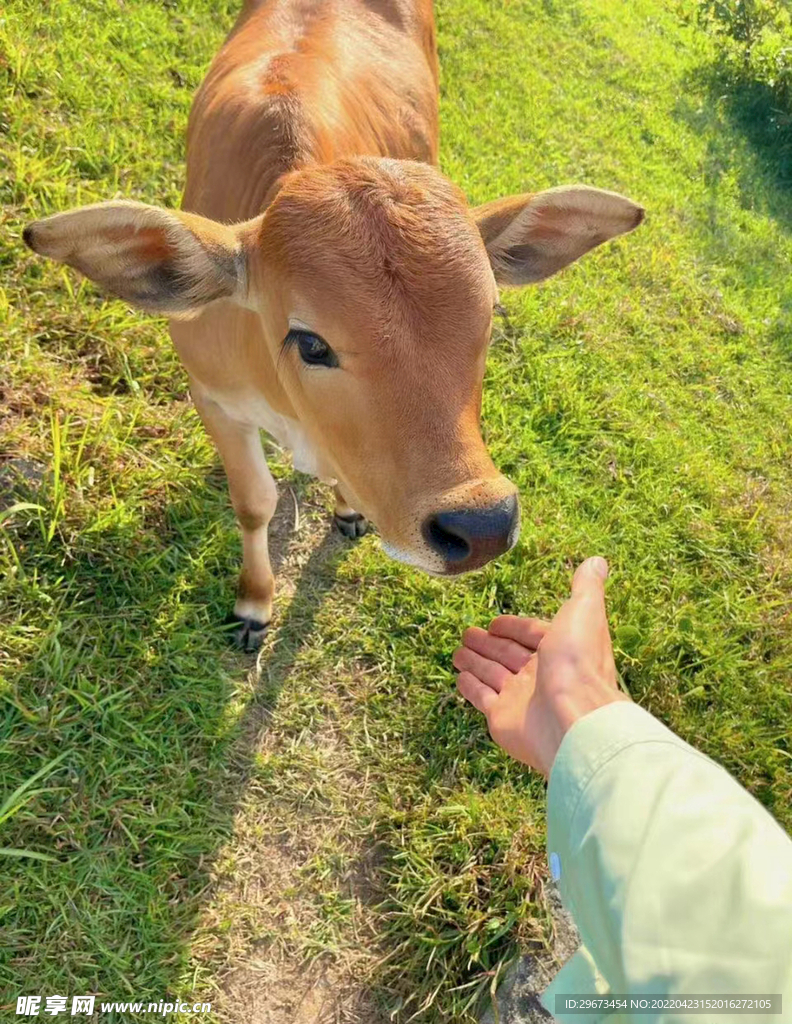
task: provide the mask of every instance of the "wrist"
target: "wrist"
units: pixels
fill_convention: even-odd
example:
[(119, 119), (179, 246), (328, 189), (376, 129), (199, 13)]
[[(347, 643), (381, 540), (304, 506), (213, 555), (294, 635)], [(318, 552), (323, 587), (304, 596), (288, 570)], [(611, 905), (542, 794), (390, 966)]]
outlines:
[(580, 720), (595, 711), (610, 704), (625, 701), (629, 702), (630, 698), (610, 684), (603, 681), (596, 686), (577, 685), (569, 688), (559, 688), (556, 693), (548, 695), (549, 715), (546, 736), (548, 742), (544, 744), (546, 765), (542, 767), (543, 773), (548, 776), (553, 762), (566, 733)]

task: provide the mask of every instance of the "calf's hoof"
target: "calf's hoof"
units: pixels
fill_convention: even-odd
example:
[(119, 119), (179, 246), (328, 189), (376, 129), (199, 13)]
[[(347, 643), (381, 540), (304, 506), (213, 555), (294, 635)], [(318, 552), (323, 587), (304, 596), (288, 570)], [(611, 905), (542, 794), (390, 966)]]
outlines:
[(349, 539), (354, 540), (365, 535), (368, 530), (369, 526), (368, 520), (360, 513), (355, 512), (350, 515), (346, 515), (334, 514), (334, 523), (341, 534)]
[(235, 646), (247, 653), (253, 653), (260, 648), (271, 622), (262, 622), (256, 619), (231, 613), (226, 621), (230, 624), (235, 624), (236, 628), (228, 632)]

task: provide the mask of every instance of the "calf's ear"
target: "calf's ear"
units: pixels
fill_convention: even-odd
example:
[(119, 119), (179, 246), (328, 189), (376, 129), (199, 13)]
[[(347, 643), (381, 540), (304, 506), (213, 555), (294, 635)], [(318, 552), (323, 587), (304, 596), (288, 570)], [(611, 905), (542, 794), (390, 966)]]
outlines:
[(487, 250), (497, 284), (517, 286), (540, 281), (554, 274), (593, 248), (612, 238), (631, 231), (640, 224), (644, 216), (643, 208), (619, 194), (585, 186), (563, 186), (538, 193), (511, 196), (477, 207), (472, 211)]
[(246, 289), (245, 253), (237, 229), (193, 214), (171, 211), (131, 201), (115, 201), (79, 208), (32, 223), (24, 229), (23, 240), (35, 252), (71, 266), (109, 292), (148, 312), (174, 317), (186, 317), (197, 314), (205, 305), (221, 298), (243, 297)]

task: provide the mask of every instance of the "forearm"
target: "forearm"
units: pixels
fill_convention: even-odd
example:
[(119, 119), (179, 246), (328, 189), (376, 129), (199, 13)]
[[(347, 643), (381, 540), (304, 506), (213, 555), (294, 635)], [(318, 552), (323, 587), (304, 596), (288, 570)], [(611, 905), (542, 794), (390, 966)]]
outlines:
[(565, 737), (552, 769), (548, 794), (548, 845), (562, 897), (578, 925), (583, 943), (612, 993), (782, 993), (792, 999), (792, 843), (767, 813), (724, 771), (684, 743), (635, 705), (615, 704), (582, 718)]

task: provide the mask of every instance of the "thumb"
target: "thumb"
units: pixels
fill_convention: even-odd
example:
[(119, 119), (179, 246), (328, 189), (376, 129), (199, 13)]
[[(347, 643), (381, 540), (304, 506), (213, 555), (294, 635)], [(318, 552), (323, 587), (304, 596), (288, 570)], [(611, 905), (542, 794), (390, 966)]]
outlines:
[(608, 576), (609, 569), (607, 561), (601, 555), (586, 559), (577, 569), (572, 580), (572, 597), (593, 596), (599, 596), (604, 594), (604, 583)]
[(562, 607), (553, 623), (555, 632), (585, 637), (592, 631), (607, 630), (607, 618), (605, 608), (604, 583), (608, 573), (608, 565), (603, 557), (592, 557), (583, 562), (575, 572), (572, 583), (571, 597)]
[(605, 583), (608, 576), (608, 563), (605, 558), (588, 558), (577, 568), (572, 583), (572, 595), (566, 603), (561, 605), (539, 650), (545, 652), (545, 660), (552, 650), (590, 650), (599, 646), (610, 650), (610, 634), (605, 604)]

